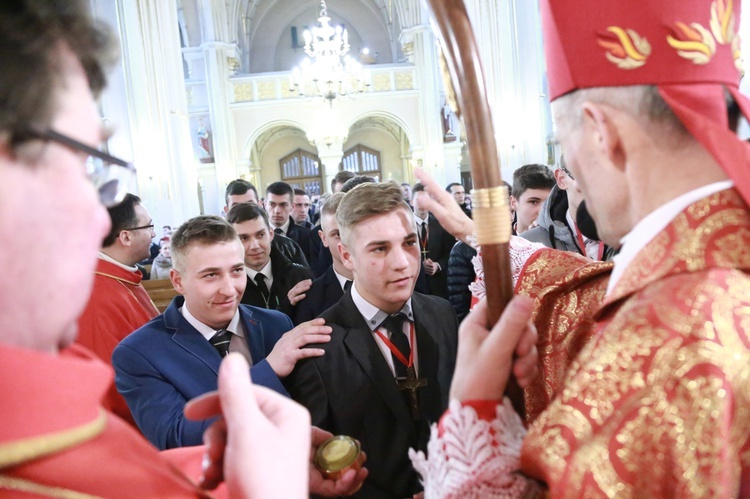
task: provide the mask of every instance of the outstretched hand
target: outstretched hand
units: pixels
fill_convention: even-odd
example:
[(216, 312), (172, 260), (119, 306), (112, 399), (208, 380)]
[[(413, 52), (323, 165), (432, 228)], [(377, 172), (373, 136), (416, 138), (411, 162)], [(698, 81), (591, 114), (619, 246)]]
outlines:
[(185, 406), (185, 414), (189, 419), (202, 420), (218, 416), (223, 416), (210, 426), (203, 436), (207, 448), (201, 485), (204, 489), (212, 489), (225, 480), (231, 497), (308, 497), (308, 466), (310, 442), (310, 414), (304, 407), (266, 388), (252, 385), (247, 361), (239, 354), (231, 353), (223, 361), (219, 371), (218, 390), (192, 400)]
[(421, 168), (415, 167), (413, 171), (418, 180), (424, 185), (430, 197), (422, 199), (425, 208), (437, 218), (442, 227), (458, 239), (468, 243), (467, 237), (474, 233), (474, 223), (462, 210), (451, 194), (446, 191), (428, 174)]
[(350, 470), (346, 471), (343, 476), (336, 480), (324, 478), (322, 474), (313, 464), (313, 459), (319, 445), (334, 435), (313, 425), (312, 430), (311, 441), (312, 445), (310, 455), (310, 480), (309, 484), (311, 493), (327, 497), (348, 496), (353, 494), (359, 490), (368, 474), (368, 469), (362, 468), (358, 471)]
[(450, 397), (459, 401), (482, 400), (502, 400), (511, 371), (522, 388), (528, 387), (538, 374), (537, 331), (530, 319), (533, 309), (533, 300), (524, 296), (514, 296), (507, 306), (498, 322), (491, 330), (487, 330), (487, 302), (483, 299), (463, 321), (459, 329), (459, 340), (456, 367), (453, 378)]

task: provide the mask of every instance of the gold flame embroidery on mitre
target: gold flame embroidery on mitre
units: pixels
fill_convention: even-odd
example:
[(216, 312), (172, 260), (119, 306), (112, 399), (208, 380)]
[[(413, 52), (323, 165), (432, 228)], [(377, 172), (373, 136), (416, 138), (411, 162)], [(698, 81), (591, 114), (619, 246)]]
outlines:
[(609, 61), (613, 63), (621, 69), (635, 69), (645, 65), (649, 55), (651, 54), (651, 46), (647, 40), (632, 29), (625, 29), (615, 26), (611, 26), (606, 29), (613, 36), (607, 35), (599, 35), (598, 44), (607, 50), (605, 55)]

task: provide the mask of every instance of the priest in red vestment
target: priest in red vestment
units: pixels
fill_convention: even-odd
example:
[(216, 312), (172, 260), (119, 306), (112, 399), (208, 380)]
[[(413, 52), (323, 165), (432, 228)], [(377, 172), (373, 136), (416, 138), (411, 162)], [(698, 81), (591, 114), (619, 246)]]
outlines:
[[(128, 193), (120, 204), (108, 209), (112, 227), (104, 240), (99, 256), (91, 297), (79, 321), (79, 332), (76, 342), (90, 350), (110, 366), (112, 353), (121, 340), (159, 314), (157, 309), (141, 283), (143, 275), (134, 265), (148, 257), (150, 244), (154, 234), (153, 221), (137, 196)], [(136, 426), (127, 404), (114, 385), (109, 388), (104, 401), (104, 407)]]
[[(591, 264), (571, 254), (542, 249), (526, 255), (519, 270), (516, 291), (532, 298), (533, 302), (515, 299), (484, 342), (464, 342), (455, 373), (451, 408), (434, 431), (427, 458), (415, 456), (415, 465), (423, 473), (427, 497), (506, 497), (545, 492), (554, 497), (747, 497), (750, 493), (750, 275), (750, 174), (750, 146), (735, 135), (738, 112), (750, 116), (750, 102), (739, 91), (739, 4), (730, 0), (675, 0), (624, 2), (613, 0), (541, 0), (550, 89), (558, 135), (569, 170), (579, 183), (603, 241), (622, 248), (613, 264)], [(495, 405), (501, 399), (513, 351), (503, 342), (532, 319), (538, 330), (542, 378), (525, 395), (539, 397), (527, 430), (508, 403)], [(464, 321), (460, 339), (485, 335), (485, 310), (482, 306)]]
[[(88, 1), (7, 0), (0, 3), (0, 158), (0, 231), (5, 236), (0, 247), (0, 265), (4, 272), (0, 287), (0, 497), (101, 497), (120, 498), (203, 497), (209, 495), (198, 484), (205, 447), (186, 448), (167, 455), (158, 453), (136, 430), (102, 406), (102, 399), (112, 383), (112, 369), (80, 345), (72, 345), (77, 333), (77, 322), (91, 295), (99, 248), (111, 225), (105, 207), (121, 203), (136, 172), (130, 164), (98, 150), (105, 136), (95, 98), (105, 84), (104, 72), (116, 51), (105, 28), (91, 21)], [(250, 385), (247, 365), (242, 359), (228, 358), (219, 371), (220, 404), (193, 415), (202, 419), (223, 413), (226, 417), (207, 435), (214, 464), (209, 484), (214, 486), (226, 476), (228, 491), (239, 497), (269, 497), (269, 490), (286, 497), (304, 497), (308, 488), (308, 473), (287, 474), (288, 467), (307, 472), (310, 450), (309, 414), (299, 405)], [(316, 494), (339, 495), (354, 490), (366, 471), (335, 481), (310, 473), (310, 486)], [(50, 252), (60, 256), (51, 265)]]

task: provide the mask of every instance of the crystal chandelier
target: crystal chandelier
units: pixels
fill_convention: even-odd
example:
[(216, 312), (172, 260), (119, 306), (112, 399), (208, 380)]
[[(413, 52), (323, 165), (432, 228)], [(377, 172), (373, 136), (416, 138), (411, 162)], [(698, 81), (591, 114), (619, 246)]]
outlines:
[(312, 33), (308, 30), (304, 30), (305, 52), (309, 57), (304, 60), (299, 67), (294, 68), (290, 80), (290, 90), (296, 92), (301, 96), (322, 96), (332, 107), (332, 101), (341, 96), (353, 96), (364, 92), (369, 85), (369, 76), (362, 66), (347, 55), (350, 49), (347, 30), (340, 26), (332, 27), (327, 12), (325, 0), (321, 0), (320, 16), (318, 19), (319, 25), (312, 29)]

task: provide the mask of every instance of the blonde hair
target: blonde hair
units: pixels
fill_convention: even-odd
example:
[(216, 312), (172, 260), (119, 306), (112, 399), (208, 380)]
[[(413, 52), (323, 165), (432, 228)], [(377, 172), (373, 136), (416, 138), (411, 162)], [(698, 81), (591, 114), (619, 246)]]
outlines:
[(336, 213), (336, 217), (342, 241), (345, 245), (349, 246), (351, 232), (355, 226), (365, 220), (375, 216), (390, 213), (401, 208), (411, 214), (411, 209), (404, 200), (400, 185), (393, 181), (383, 183), (365, 183), (359, 185), (344, 195), (339, 204)]

